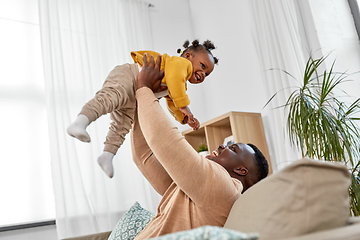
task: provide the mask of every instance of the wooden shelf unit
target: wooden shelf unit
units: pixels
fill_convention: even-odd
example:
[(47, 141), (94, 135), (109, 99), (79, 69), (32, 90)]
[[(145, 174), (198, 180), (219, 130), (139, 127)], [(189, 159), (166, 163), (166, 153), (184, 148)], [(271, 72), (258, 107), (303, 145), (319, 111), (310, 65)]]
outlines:
[(234, 142), (251, 143), (257, 146), (265, 156), (269, 164), (269, 174), (271, 174), (272, 170), (270, 158), (265, 136), (261, 115), (260, 113), (236, 112), (230, 112), (203, 123), (202, 123), (198, 131), (194, 131), (191, 129), (182, 132), (182, 133), (186, 140), (196, 149), (202, 144), (207, 144), (210, 153), (219, 147), (219, 145), (223, 143), (226, 137), (233, 135)]

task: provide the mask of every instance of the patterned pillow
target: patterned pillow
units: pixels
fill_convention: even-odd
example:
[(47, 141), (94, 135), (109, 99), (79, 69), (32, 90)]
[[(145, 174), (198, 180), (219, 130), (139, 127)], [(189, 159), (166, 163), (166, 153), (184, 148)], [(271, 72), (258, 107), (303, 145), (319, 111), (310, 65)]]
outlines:
[(184, 240), (182, 239), (191, 240), (219, 240), (217, 239), (226, 240), (257, 240), (259, 236), (257, 233), (244, 233), (232, 230), (214, 226), (204, 226), (190, 230), (173, 233), (161, 236), (153, 239), (154, 240)]
[(154, 214), (145, 209), (142, 208), (138, 202), (136, 202), (123, 217), (119, 221), (114, 229), (109, 236), (108, 240), (130, 240), (134, 239), (139, 232), (142, 231), (154, 216)]

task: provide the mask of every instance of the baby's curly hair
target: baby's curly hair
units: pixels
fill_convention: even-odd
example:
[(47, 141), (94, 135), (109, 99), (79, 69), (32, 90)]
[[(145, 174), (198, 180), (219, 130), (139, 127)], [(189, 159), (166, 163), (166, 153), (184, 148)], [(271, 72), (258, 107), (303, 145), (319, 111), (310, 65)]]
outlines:
[(204, 50), (208, 51), (214, 59), (214, 63), (217, 64), (218, 62), (218, 58), (213, 56), (212, 52), (210, 51), (216, 49), (215, 45), (209, 40), (204, 41), (202, 45), (201, 43), (200, 45), (199, 40), (195, 39), (191, 44), (191, 46), (189, 40), (186, 40), (183, 46), (185, 49), (183, 52), (180, 48), (177, 50), (177, 53), (182, 54), (179, 56), (183, 56), (186, 52), (192, 51), (196, 52), (201, 50), (205, 51)]

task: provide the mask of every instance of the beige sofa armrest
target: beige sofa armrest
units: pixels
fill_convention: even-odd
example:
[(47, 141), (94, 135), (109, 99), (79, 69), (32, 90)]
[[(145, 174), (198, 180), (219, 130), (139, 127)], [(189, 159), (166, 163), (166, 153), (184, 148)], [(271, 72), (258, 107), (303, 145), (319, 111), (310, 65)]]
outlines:
[(105, 232), (94, 234), (82, 236), (71, 238), (61, 239), (64, 240), (107, 240), (111, 233), (111, 231), (107, 231), (109, 232)]
[[(355, 217), (357, 218), (350, 219), (349, 223), (350, 224), (343, 227), (341, 227), (325, 231), (322, 231), (308, 234), (296, 237), (289, 238), (283, 239), (281, 240), (320, 240), (318, 239), (325, 240), (359, 240), (360, 238), (360, 217)], [(261, 240), (261, 237), (258, 239)]]
[(254, 232), (259, 234), (261, 239), (266, 240), (276, 240), (304, 235), (320, 231), (324, 231), (345, 226), (349, 218), (349, 203), (348, 188), (351, 182), (349, 170), (342, 164), (331, 162), (324, 162), (306, 159), (302, 159), (295, 162), (276, 173), (262, 180), (258, 183), (244, 192), (236, 201), (231, 210), (224, 227), (246, 233)]

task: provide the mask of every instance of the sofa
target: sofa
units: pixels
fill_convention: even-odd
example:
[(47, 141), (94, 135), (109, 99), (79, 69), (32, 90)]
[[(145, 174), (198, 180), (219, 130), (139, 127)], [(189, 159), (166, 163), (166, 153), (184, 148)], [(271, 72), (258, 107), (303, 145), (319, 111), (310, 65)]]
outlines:
[[(293, 163), (276, 173), (264, 179), (246, 191), (234, 204), (222, 231), (233, 233), (239, 233), (244, 234), (244, 238), (232, 238), (216, 237), (219, 232), (219, 228), (203, 228), (208, 232), (201, 234), (207, 238), (199, 237), (190, 239), (230, 239), (289, 240), (360, 240), (360, 217), (349, 217), (349, 207), (348, 190), (351, 180), (348, 169), (341, 163), (316, 161), (308, 159), (302, 159)], [(67, 239), (65, 240), (107, 240), (111, 235), (111, 239), (119, 239), (110, 231)], [(160, 236), (159, 239), (189, 239), (181, 235), (181, 232)], [(208, 233), (215, 230), (216, 234)], [(192, 233), (187, 230), (187, 234)]]

